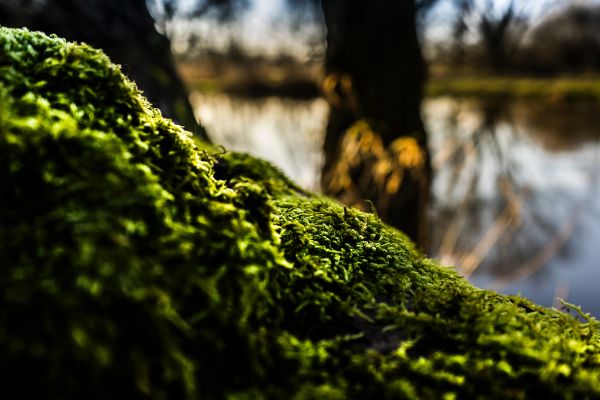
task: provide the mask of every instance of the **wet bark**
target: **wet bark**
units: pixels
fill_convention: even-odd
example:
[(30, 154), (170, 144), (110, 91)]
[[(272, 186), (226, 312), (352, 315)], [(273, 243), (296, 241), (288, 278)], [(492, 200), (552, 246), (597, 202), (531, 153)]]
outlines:
[(121, 65), (125, 74), (137, 84), (147, 98), (168, 117), (203, 139), (208, 140), (205, 130), (197, 123), (183, 83), (177, 74), (171, 52), (169, 40), (155, 29), (155, 22), (148, 11), (145, 0), (53, 0), (37, 1), (5, 0), (0, 3), (0, 24), (15, 27), (24, 27), (49, 33), (54, 33), (69, 40), (87, 43), (94, 47), (104, 50), (113, 62)]
[[(427, 232), (425, 214), (429, 195), (430, 167), (427, 145), (427, 137), (420, 114), (420, 107), (425, 76), (424, 62), (418, 41), (415, 18), (416, 8), (413, 0), (377, 0), (368, 2), (361, 0), (323, 0), (322, 5), (327, 27), (326, 78), (323, 89), (332, 106), (324, 146), (325, 158), (322, 185), (326, 193), (358, 206), (366, 198), (374, 204), (383, 220), (399, 228), (421, 245), (425, 244)], [(366, 121), (376, 135), (375, 143), (381, 142), (383, 150), (379, 156), (368, 158), (362, 154), (360, 162), (356, 160), (357, 154), (346, 154), (344, 135), (357, 120)], [(400, 138), (412, 138), (419, 146), (424, 160), (417, 172), (414, 167), (401, 173), (401, 185), (385, 185), (402, 165), (395, 164), (394, 141)], [(352, 167), (348, 176), (352, 182), (338, 185), (334, 182), (338, 177), (340, 162), (345, 156)], [(374, 171), (381, 163), (381, 154), (388, 155), (393, 168), (383, 173)], [(358, 139), (356, 148), (370, 147), (363, 136)]]

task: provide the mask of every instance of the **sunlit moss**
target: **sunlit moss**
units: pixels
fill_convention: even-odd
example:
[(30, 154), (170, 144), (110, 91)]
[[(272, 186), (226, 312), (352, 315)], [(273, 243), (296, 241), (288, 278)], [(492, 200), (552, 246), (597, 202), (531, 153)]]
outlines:
[(402, 234), (382, 224), (377, 217), (301, 191), (268, 163), (235, 153), (199, 150), (187, 133), (160, 115), (100, 52), (37, 33), (0, 28), (0, 390), (0, 398), (228, 399), (513, 398), (588, 398), (600, 396), (600, 346), (598, 322), (584, 314), (583, 323), (568, 315), (535, 305), (521, 298), (503, 296), (475, 288), (455, 273), (421, 256)]

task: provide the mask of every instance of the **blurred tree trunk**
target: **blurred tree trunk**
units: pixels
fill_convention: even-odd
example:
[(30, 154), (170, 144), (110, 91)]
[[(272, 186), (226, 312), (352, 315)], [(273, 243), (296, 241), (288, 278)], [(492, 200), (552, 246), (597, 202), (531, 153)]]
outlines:
[(165, 115), (203, 139), (207, 140), (206, 132), (196, 121), (186, 90), (176, 71), (171, 52), (169, 40), (155, 30), (155, 22), (149, 13), (145, 0), (45, 0), (41, 1), (27, 0), (1, 0), (0, 5), (0, 24), (7, 26), (24, 27), (49, 33), (54, 33), (69, 40), (83, 42), (105, 51), (112, 61), (122, 66), (124, 73), (134, 80), (145, 95)]
[(322, 184), (325, 193), (338, 197), (344, 202), (365, 208), (365, 199), (370, 200), (383, 220), (401, 229), (421, 246), (425, 245), (427, 229), (426, 216), (431, 171), (427, 147), (427, 139), (420, 113), (425, 75), (424, 62), (418, 41), (416, 25), (416, 8), (414, 0), (322, 0), (322, 6), (327, 28), (326, 77), (322, 87), (331, 107), (325, 142), (325, 161)]

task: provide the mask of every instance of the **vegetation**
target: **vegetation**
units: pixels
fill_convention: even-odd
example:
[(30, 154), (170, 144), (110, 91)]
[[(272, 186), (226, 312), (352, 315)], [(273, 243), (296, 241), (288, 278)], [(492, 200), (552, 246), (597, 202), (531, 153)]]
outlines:
[(597, 28), (600, 23), (600, 4), (591, 2), (567, 2), (565, 7), (558, 12), (550, 14), (532, 29), (527, 40), (523, 43), (519, 58), (515, 61), (515, 68), (535, 74), (559, 74), (563, 73), (580, 74), (597, 72), (600, 68), (600, 36)]
[(429, 96), (445, 96), (472, 97), (486, 99), (511, 98), (528, 98), (544, 100), (552, 102), (563, 101), (574, 101), (585, 100), (598, 101), (600, 97), (600, 80), (582, 77), (578, 78), (524, 78), (480, 76), (464, 77), (440, 77), (432, 79), (428, 85), (426, 91)]
[(88, 0), (84, 2), (73, 0), (46, 0), (40, 1), (0, 0), (0, 25), (19, 28), (24, 27), (33, 30), (56, 34), (69, 40), (83, 42), (102, 50), (115, 62), (124, 66), (127, 76), (135, 81), (147, 99), (161, 109), (162, 113), (204, 140), (208, 140), (205, 129), (197, 123), (184, 86), (175, 69), (175, 65), (172, 58), (170, 41), (156, 30), (156, 23), (146, 7), (150, 0)]
[(403, 234), (384, 225), (377, 217), (301, 191), (269, 164), (247, 156), (215, 150), (199, 151), (188, 134), (161, 115), (101, 52), (38, 33), (0, 28), (0, 180), (4, 187), (0, 201), (0, 398), (212, 399), (287, 398), (303, 399), (428, 398), (588, 398), (600, 396), (600, 323), (574, 307), (581, 319), (519, 299), (475, 288), (451, 270), (421, 256)]

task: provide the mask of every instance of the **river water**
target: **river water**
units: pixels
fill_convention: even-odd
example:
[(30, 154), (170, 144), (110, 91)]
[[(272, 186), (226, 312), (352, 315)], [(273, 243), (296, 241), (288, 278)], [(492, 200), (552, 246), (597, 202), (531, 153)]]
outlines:
[[(449, 98), (436, 98), (425, 101), (422, 112), (429, 136), (434, 172), (430, 210), (430, 243), (427, 254), (446, 265), (456, 266), (459, 272), (478, 286), (512, 294), (520, 294), (541, 304), (562, 308), (558, 298), (583, 306), (584, 310), (600, 318), (600, 126), (600, 105), (590, 103), (563, 105), (526, 101), (502, 103)], [(317, 191), (322, 161), (321, 150), (328, 109), (323, 99), (297, 100), (274, 98), (248, 99), (219, 94), (194, 93), (192, 97), (199, 118), (207, 128), (212, 140), (232, 150), (246, 152), (271, 161), (303, 187)]]

